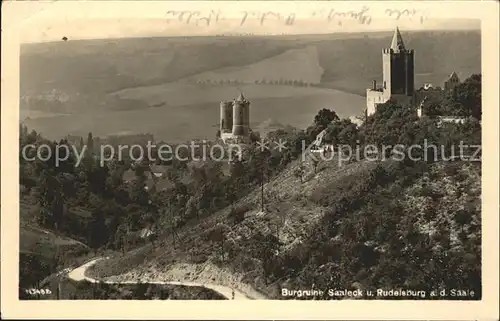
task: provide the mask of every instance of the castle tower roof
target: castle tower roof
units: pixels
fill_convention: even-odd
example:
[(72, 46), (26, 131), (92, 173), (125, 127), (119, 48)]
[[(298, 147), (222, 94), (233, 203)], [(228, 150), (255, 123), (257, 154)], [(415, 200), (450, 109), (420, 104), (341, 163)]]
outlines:
[(394, 33), (390, 48), (396, 52), (398, 52), (406, 49), (400, 32), (398, 27), (397, 27)]
[(449, 79), (455, 79), (453, 78), (459, 79), (457, 73), (454, 71), (453, 71), (448, 78)]
[(246, 100), (246, 99), (241, 92), (240, 93), (236, 100), (238, 102), (245, 102)]

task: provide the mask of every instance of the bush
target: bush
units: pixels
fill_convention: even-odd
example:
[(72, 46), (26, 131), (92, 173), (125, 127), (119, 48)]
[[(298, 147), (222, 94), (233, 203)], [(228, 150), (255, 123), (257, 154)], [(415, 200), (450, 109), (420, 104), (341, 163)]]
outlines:
[(246, 205), (242, 205), (235, 207), (232, 208), (227, 216), (229, 220), (232, 224), (237, 224), (242, 222), (245, 218), (245, 214), (249, 211), (251, 210), (251, 206), (248, 204), (244, 204)]

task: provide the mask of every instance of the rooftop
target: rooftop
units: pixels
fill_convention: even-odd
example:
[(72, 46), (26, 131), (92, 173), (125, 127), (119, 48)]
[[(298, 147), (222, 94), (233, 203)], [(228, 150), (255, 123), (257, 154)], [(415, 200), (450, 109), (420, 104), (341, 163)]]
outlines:
[(447, 80), (451, 80), (454, 79), (459, 81), (459, 78), (456, 72), (454, 70), (449, 76), (447, 79)]
[(236, 101), (241, 102), (245, 102), (246, 100), (246, 99), (240, 91), (240, 94), (239, 95), (236, 99)]
[(390, 48), (394, 51), (396, 52), (403, 51), (405, 50), (405, 46), (400, 32), (398, 27), (397, 27), (394, 33)]

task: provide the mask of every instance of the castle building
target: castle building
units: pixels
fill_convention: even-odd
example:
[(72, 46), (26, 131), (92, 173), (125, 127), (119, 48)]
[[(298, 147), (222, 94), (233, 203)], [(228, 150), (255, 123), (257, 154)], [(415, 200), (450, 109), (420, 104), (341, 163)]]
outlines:
[(400, 31), (396, 27), (390, 47), (383, 49), (382, 53), (383, 73), (383, 85), (378, 87), (376, 81), (373, 81), (373, 86), (367, 90), (366, 112), (367, 116), (371, 115), (375, 112), (377, 105), (384, 103), (390, 100), (392, 100), (399, 104), (404, 105), (413, 104), (414, 90), (414, 51), (406, 49)]
[[(417, 107), (417, 115), (420, 117), (426, 115), (426, 111), (430, 105), (434, 104), (438, 104), (442, 102), (448, 92), (455, 90), (453, 89), (462, 83), (458, 76), (456, 72), (452, 72), (446, 79), (443, 83), (443, 87), (435, 86), (430, 84), (425, 84), (420, 88), (415, 91), (414, 99), (414, 103)], [(445, 122), (453, 118), (452, 116), (438, 116), (443, 118)]]
[(231, 102), (223, 101), (220, 104), (220, 137), (225, 142), (230, 140), (230, 141), (238, 143), (247, 140), (250, 134), (249, 118), (250, 112), (250, 102), (241, 94)]
[(461, 82), (456, 72), (453, 72), (444, 83), (444, 89), (445, 91), (449, 91), (453, 90), (456, 86), (460, 84)]

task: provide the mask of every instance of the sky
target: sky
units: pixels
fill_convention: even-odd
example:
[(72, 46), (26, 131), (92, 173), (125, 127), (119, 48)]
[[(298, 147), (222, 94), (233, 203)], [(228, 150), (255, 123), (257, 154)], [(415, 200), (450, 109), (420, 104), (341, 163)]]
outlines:
[[(124, 1), (63, 1), (41, 2), (6, 2), (2, 11), (2, 30), (17, 33), (21, 43), (59, 41), (64, 37), (71, 39), (97, 39), (150, 36), (193, 36), (246, 33), (259, 34), (313, 34), (343, 32), (363, 32), (391, 30), (397, 26), (403, 30), (470, 29), (480, 29), (480, 20), (475, 19), (474, 13), (455, 2), (452, 7), (441, 3), (397, 2), (382, 1), (376, 2), (306, 2), (302, 1), (274, 2), (267, 1), (217, 2)], [(189, 11), (193, 14), (188, 24), (189, 12), (181, 16), (181, 11)], [(204, 18), (211, 17), (211, 22), (208, 27)], [(262, 21), (264, 13), (268, 14)]]

